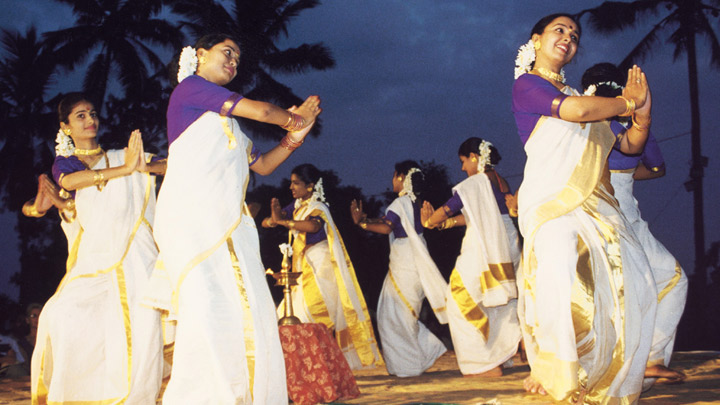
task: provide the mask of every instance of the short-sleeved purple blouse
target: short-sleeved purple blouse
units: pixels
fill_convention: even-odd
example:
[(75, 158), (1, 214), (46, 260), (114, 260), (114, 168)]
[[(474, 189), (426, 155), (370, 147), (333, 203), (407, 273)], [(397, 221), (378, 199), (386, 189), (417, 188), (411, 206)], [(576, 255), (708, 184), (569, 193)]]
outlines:
[[(381, 218), (392, 230), (394, 238), (403, 238), (407, 237), (407, 233), (401, 223), (400, 217), (394, 211), (390, 210)], [(423, 228), (420, 216), (420, 208), (419, 203), (413, 203), (413, 222), (416, 233), (420, 235), (423, 233)]]
[[(642, 153), (633, 155), (625, 154), (614, 147), (609, 156), (609, 170), (626, 170), (636, 168), (639, 162), (642, 161), (645, 167), (652, 171), (657, 171), (664, 167), (665, 163), (657, 141), (652, 132), (649, 132), (647, 141)], [(612, 131), (616, 136), (627, 129), (623, 125), (616, 121), (612, 121), (610, 126)]]
[(543, 116), (548, 116), (559, 118), (559, 112), (561, 104), (568, 97), (548, 81), (537, 75), (526, 73), (518, 78), (513, 85), (512, 96), (512, 108), (521, 141), (525, 144), (529, 138), (539, 119)]
[[(324, 226), (325, 222), (322, 217), (318, 216), (314, 216), (310, 215), (304, 220), (316, 220), (320, 222), (321, 226), (317, 232), (313, 233), (306, 233), (306, 244), (309, 246), (317, 243), (327, 239), (327, 235)], [(294, 218), (295, 205), (294, 202), (284, 207), (282, 211), (285, 213), (285, 217), (289, 219)]]

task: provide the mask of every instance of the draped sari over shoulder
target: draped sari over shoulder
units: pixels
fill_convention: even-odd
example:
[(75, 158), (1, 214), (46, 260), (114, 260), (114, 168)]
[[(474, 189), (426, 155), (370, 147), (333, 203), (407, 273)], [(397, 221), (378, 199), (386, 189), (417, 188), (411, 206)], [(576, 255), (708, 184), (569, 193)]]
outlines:
[(439, 322), (445, 325), (448, 321), (445, 299), (447, 284), (428, 251), (424, 237), (416, 231), (415, 210), (420, 208), (414, 205), (409, 196), (405, 195), (395, 199), (387, 209), (387, 214), (394, 213), (399, 220), (404, 236), (396, 237), (397, 227), (390, 235), (390, 260), (388, 273), (384, 281), (379, 300), (377, 313), (378, 327), (388, 373), (402, 377), (419, 375), (434, 364), (437, 359), (446, 351), (446, 347), (419, 319), (423, 299), (427, 298), (429, 303)]
[[(298, 285), (293, 288), (293, 306), (297, 316), (304, 322), (322, 323), (335, 332), (337, 341), (352, 369), (378, 366), (384, 363), (377, 346), (372, 324), (364, 297), (356, 278), (355, 271), (327, 206), (323, 203), (312, 199), (302, 202), (296, 200), (293, 219), (297, 221), (307, 220), (311, 217), (321, 218), (324, 223), (323, 228), (328, 239), (312, 244), (307, 244), (307, 233), (291, 230), (293, 254), (293, 270), (303, 272)], [(282, 310), (284, 301), (278, 309)]]
[(504, 363), (515, 354), (521, 337), (516, 313), (517, 295), (514, 266), (505, 225), (500, 213), (490, 181), (484, 173), (479, 173), (467, 178), (453, 188), (462, 201), (462, 211), (467, 227), (461, 250), (450, 278), (447, 302), (450, 329), (460, 369), (463, 374), (476, 374), (488, 371)]
[(168, 109), (168, 134), (171, 141), (166, 174), (158, 199), (155, 234), (163, 264), (160, 269), (170, 281), (172, 297), (151, 297), (148, 301), (170, 303), (176, 319), (172, 373), (162, 403), (175, 404), (194, 403), (287, 404), (284, 362), (273, 304), (260, 258), (258, 237), (253, 220), (243, 210), (250, 165), (257, 159), (257, 153), (235, 120), (227, 116), (241, 96), (192, 75), (175, 88)]
[[(532, 375), (556, 401), (576, 397), (581, 390), (586, 391), (585, 403), (632, 403), (638, 400), (649, 350), (656, 307), (656, 293), (645, 255), (621, 214), (610, 185), (606, 159), (616, 139), (606, 122), (579, 124), (555, 118), (563, 97), (578, 94), (567, 86), (563, 95), (549, 83), (533, 75), (524, 75), (517, 80), (513, 90), (514, 110), (521, 134), (526, 123), (522, 115), (538, 111), (534, 127), (525, 145), (527, 161), (518, 197), (520, 230), (525, 238), (522, 268), (519, 274), (519, 313)], [(536, 94), (544, 90), (551, 94), (553, 114), (539, 112), (544, 108), (551, 109), (550, 102), (533, 110), (532, 103), (541, 104)]]
[[(148, 173), (136, 173), (109, 180), (102, 190), (92, 186), (75, 191), (76, 217), (72, 224), (63, 224), (69, 247), (67, 271), (56, 292), (45, 305), (39, 319), (36, 345), (33, 354), (31, 372), (32, 404), (120, 403), (153, 403), (160, 389), (162, 352), (159, 317), (155, 311), (140, 305), (140, 299), (146, 288), (157, 254), (151, 228), (155, 207), (155, 180)], [(124, 150), (111, 150), (94, 165), (93, 170), (124, 165)], [(53, 169), (57, 182), (61, 176), (85, 168), (74, 156), (70, 158), (78, 168), (63, 172), (60, 167), (69, 161), (59, 156)]]

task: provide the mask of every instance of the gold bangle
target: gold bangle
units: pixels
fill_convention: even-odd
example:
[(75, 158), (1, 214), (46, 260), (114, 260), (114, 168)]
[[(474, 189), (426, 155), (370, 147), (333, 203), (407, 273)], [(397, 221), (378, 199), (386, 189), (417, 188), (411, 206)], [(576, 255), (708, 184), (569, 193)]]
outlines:
[(39, 217), (43, 217), (46, 213), (47, 212), (39, 212), (36, 205), (35, 204), (35, 200), (33, 199), (33, 200), (29, 201), (23, 205), (22, 210), (22, 211), (25, 216), (39, 218)]
[(430, 223), (430, 220), (428, 219), (424, 221), (423, 220), (422, 226), (426, 228), (431, 229), (433, 228)]
[(281, 146), (291, 152), (295, 150), (304, 143), (304, 139), (299, 142), (294, 141), (288, 136), (290, 135), (286, 135), (281, 141), (280, 144)]
[(645, 126), (640, 125), (635, 119), (635, 115), (633, 114), (631, 119), (632, 121), (633, 127), (641, 131), (644, 131), (649, 130), (650, 125), (651, 121)]
[(361, 229), (366, 230), (368, 225), (368, 223), (364, 221), (362, 221), (357, 224), (359, 225)]
[(67, 199), (66, 201), (66, 205), (64, 209), (64, 210), (71, 211), (75, 211), (75, 203), (74, 199)]
[(618, 116), (625, 117), (633, 115), (636, 107), (635, 102), (633, 99), (629, 99), (623, 96), (619, 96), (615, 97), (624, 100), (626, 104), (626, 111), (620, 114)]
[(93, 170), (94, 174), (93, 182), (96, 186), (98, 190), (99, 191), (103, 191), (102, 190), (107, 183), (105, 179), (104, 174), (102, 171), (98, 170)]
[(294, 229), (295, 225), (295, 221), (291, 220), (287, 220), (289, 221), (286, 221), (286, 226), (287, 224), (288, 229)]

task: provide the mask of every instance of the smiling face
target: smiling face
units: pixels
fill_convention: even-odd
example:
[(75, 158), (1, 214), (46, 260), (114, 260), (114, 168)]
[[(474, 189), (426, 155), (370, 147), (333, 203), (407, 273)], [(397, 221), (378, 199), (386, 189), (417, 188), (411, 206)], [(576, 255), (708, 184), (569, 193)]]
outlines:
[(459, 157), (461, 164), (461, 170), (466, 173), (469, 177), (473, 175), (478, 173), (478, 161), (479, 155), (473, 153), (469, 153), (471, 154), (467, 157), (460, 155)]
[(532, 34), (533, 41), (540, 43), (540, 48), (537, 52), (536, 67), (542, 66), (548, 68), (556, 68), (557, 70), (571, 61), (577, 52), (580, 36), (577, 25), (570, 17), (562, 16), (556, 18), (546, 26), (542, 34)]
[(61, 127), (64, 131), (70, 129), (70, 135), (76, 146), (84, 145), (88, 140), (92, 140), (96, 138), (99, 125), (99, 119), (92, 103), (83, 100), (79, 102), (72, 108), (67, 120), (68, 122), (61, 122)]
[(315, 185), (312, 183), (305, 183), (300, 177), (295, 174), (291, 174), (290, 181), (290, 188), (293, 198), (299, 199), (304, 201), (312, 196), (312, 187)]
[(199, 62), (196, 74), (211, 82), (222, 86), (232, 81), (237, 74), (237, 68), (239, 64), (240, 51), (238, 45), (233, 41), (228, 38), (223, 41), (213, 46), (209, 50), (201, 48), (197, 50), (197, 55), (199, 60), (204, 60), (204, 64)]

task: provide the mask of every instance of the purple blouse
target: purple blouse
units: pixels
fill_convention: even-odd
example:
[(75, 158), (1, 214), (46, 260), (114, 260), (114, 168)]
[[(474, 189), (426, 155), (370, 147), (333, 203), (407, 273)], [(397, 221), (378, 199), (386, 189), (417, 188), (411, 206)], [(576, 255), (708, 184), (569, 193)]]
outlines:
[[(309, 246), (317, 243), (327, 239), (327, 237), (324, 226), (322, 226), (325, 222), (322, 217), (318, 216), (314, 216), (310, 215), (304, 220), (316, 220), (320, 222), (321, 226), (317, 232), (313, 233), (306, 233), (306, 245)], [(294, 202), (284, 207), (282, 211), (285, 213), (285, 218), (294, 218), (295, 205)]]
[(199, 76), (193, 75), (188, 77), (176, 86), (171, 95), (169, 101), (167, 113), (168, 145), (178, 138), (188, 127), (206, 112), (211, 111), (226, 116), (242, 98), (242, 96), (223, 87), (210, 82)]
[[(387, 225), (391, 227), (393, 234), (394, 238), (404, 238), (408, 236), (402, 225), (400, 217), (394, 211), (390, 210), (381, 218)], [(417, 234), (421, 235), (423, 232), (423, 228), (421, 219), (420, 214), (420, 210), (419, 203), (413, 203), (413, 211), (414, 227)]]
[[(645, 146), (642, 153), (633, 155), (625, 154), (615, 148), (612, 149), (609, 158), (609, 170), (624, 170), (636, 168), (640, 160), (650, 171), (658, 171), (664, 166), (665, 162), (656, 140), (652, 132), (650, 132)], [(611, 121), (611, 129), (616, 136), (627, 129), (623, 125), (616, 121)]]
[(562, 102), (568, 97), (554, 86), (548, 81), (539, 76), (527, 73), (521, 76), (514, 82), (512, 93), (512, 108), (521, 141), (525, 144), (529, 138), (539, 119), (543, 116), (551, 116), (559, 119), (559, 110)]
[[(453, 216), (460, 212), (464, 205), (462, 201), (457, 192), (454, 192), (452, 197), (442, 206), (442, 208), (448, 217)], [(505, 195), (512, 192), (504, 193), (498, 189), (491, 183), (492, 188), (496, 201), (498, 207), (500, 211), (501, 215), (509, 213), (505, 199)]]

